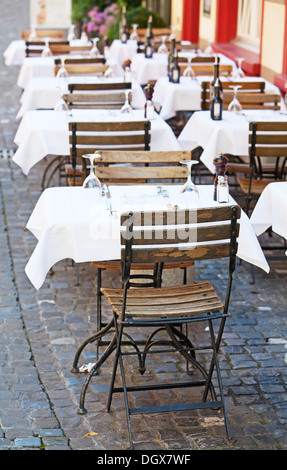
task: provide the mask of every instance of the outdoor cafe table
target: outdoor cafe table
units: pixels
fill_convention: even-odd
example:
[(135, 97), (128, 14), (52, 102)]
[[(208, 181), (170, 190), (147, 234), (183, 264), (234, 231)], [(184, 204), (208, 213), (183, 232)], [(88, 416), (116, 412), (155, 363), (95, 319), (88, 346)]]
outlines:
[[(17, 85), (24, 90), (28, 86), (29, 80), (33, 77), (55, 77), (54, 67), (55, 69), (55, 59), (62, 56), (44, 57), (40, 56), (38, 57), (26, 57), (23, 62), (18, 76)], [(106, 64), (111, 66), (113, 70), (115, 76), (120, 77), (124, 77), (124, 71), (121, 65), (113, 59), (107, 59)], [(78, 55), (74, 54), (72, 58), (88, 58), (89, 56)]]
[[(21, 118), (26, 111), (40, 109), (53, 109), (61, 98), (61, 93), (68, 93), (68, 83), (83, 83), (87, 84), (108, 83), (123, 82), (124, 78), (110, 78), (91, 76), (71, 76), (66, 78), (48, 77), (35, 77), (30, 79), (28, 84), (21, 96), (20, 100), (21, 106), (17, 115), (17, 119)], [(133, 108), (139, 109), (143, 108), (146, 100), (143, 90), (134, 79), (132, 82), (132, 99), (131, 104)]]
[[(36, 289), (40, 289), (50, 269), (58, 262), (65, 259), (72, 259), (77, 263), (120, 259), (120, 213), (130, 210), (166, 210), (171, 206), (173, 212), (175, 203), (181, 209), (191, 207), (213, 207), (220, 204), (213, 200), (213, 185), (199, 185), (199, 198), (196, 193), (186, 193), (180, 195), (180, 185), (172, 184), (161, 186), (168, 191), (168, 198), (158, 194), (157, 186), (150, 185), (110, 186), (111, 199), (97, 194), (97, 190), (78, 187), (56, 187), (46, 189), (41, 195), (27, 224), (27, 229), (37, 238), (37, 244), (25, 268), (26, 274)], [(240, 232), (238, 242), (238, 257), (269, 272), (269, 266), (262, 251), (249, 219), (246, 214), (242, 211), (240, 222)], [(230, 197), (228, 205), (235, 204), (234, 200)], [(108, 201), (111, 201), (112, 215), (109, 209)]]
[(192, 150), (200, 145), (203, 149), (200, 159), (209, 170), (214, 173), (213, 159), (220, 153), (228, 153), (240, 156), (248, 162), (248, 148), (249, 123), (253, 121), (287, 121), (287, 113), (279, 111), (267, 110), (244, 110), (244, 113), (238, 114), (226, 111), (223, 111), (222, 120), (218, 121), (211, 120), (210, 111), (195, 111), (178, 137), (182, 150)]
[[(6, 66), (22, 65), (26, 57), (26, 42), (21, 39), (17, 40), (13, 40), (8, 46), (5, 50), (3, 54), (5, 63)], [(69, 42), (69, 45), (73, 47), (77, 47), (85, 46), (91, 44), (84, 41), (80, 39), (74, 39)], [(45, 38), (38, 38), (39, 41), (45, 41)]]
[[(133, 72), (136, 79), (141, 85), (148, 83), (151, 80), (157, 80), (161, 77), (167, 77), (168, 53), (160, 53), (156, 52), (158, 53), (154, 53), (152, 58), (145, 58), (145, 53), (138, 53), (133, 56), (131, 64), (131, 71)], [(217, 54), (219, 55), (221, 64), (231, 64), (235, 69), (236, 67), (235, 63), (232, 60), (221, 54)], [(178, 54), (179, 57), (194, 57), (198, 55), (194, 52), (181, 50)]]
[(277, 182), (269, 183), (260, 196), (252, 213), (250, 220), (255, 232), (258, 236), (265, 232), (270, 226), (273, 231), (287, 240), (287, 220), (286, 216), (287, 212), (287, 181), (285, 182)]
[[(154, 87), (153, 102), (161, 117), (166, 120), (175, 116), (177, 111), (190, 111), (201, 110), (201, 100), (202, 90), (201, 85), (203, 81), (211, 82), (212, 78), (211, 76), (197, 76), (196, 78), (180, 76), (180, 83), (171, 83), (167, 76), (158, 79)], [(246, 77), (236, 80), (240, 82), (261, 81), (265, 82), (265, 91), (267, 92), (280, 94), (278, 87), (263, 78), (257, 77)], [(221, 77), (221, 81), (224, 82), (228, 81), (228, 77)]]
[[(18, 148), (13, 157), (14, 162), (18, 164), (26, 175), (27, 175), (32, 167), (48, 155), (69, 155), (70, 151), (69, 144), (69, 137), (68, 122), (77, 121), (87, 122), (108, 121), (122, 121), (126, 120), (139, 121), (144, 121), (144, 110), (135, 110), (131, 113), (121, 113), (120, 110), (107, 110), (103, 109), (91, 110), (82, 110), (78, 109), (67, 112), (62, 111), (44, 110), (29, 111), (25, 113), (20, 123), (17, 131), (14, 140)], [(165, 150), (180, 150), (180, 146), (170, 126), (155, 113), (155, 117), (151, 122), (151, 135), (150, 150), (154, 151)]]

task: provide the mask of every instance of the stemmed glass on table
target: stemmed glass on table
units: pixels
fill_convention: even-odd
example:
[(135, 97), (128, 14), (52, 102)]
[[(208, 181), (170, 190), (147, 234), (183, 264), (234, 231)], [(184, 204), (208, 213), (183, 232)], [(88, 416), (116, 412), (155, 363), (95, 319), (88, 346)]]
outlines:
[(138, 34), (137, 32), (138, 24), (133, 24), (133, 30), (130, 36), (130, 39), (133, 40), (138, 41)]
[(183, 185), (180, 191), (181, 194), (187, 192), (193, 192), (197, 193), (197, 196), (199, 194), (197, 186), (192, 182), (191, 175), (192, 166), (199, 163), (199, 161), (197, 160), (183, 160), (179, 163), (186, 165), (188, 169), (188, 175), (186, 183)]
[(243, 71), (242, 67), (242, 63), (244, 59), (245, 58), (237, 58), (236, 60), (238, 64), (238, 66), (234, 73), (232, 74), (232, 78), (235, 79), (240, 79), (245, 77), (245, 73)]
[(166, 42), (167, 36), (162, 36), (162, 40), (161, 44), (158, 49), (158, 53), (167, 53), (168, 51), (166, 44)]
[(120, 111), (122, 113), (132, 113), (133, 111), (133, 109), (131, 105), (130, 104), (129, 99), (130, 91), (128, 90), (126, 90), (125, 95), (125, 102)]
[(48, 57), (52, 56), (52, 54), (51, 50), (49, 46), (49, 41), (47, 38), (45, 41), (45, 45), (41, 54), (42, 57)]
[(91, 58), (96, 58), (100, 56), (100, 52), (97, 46), (97, 44), (99, 40), (99, 38), (97, 37), (95, 38), (93, 38), (93, 45), (92, 49), (91, 49), (89, 54)]
[(228, 109), (228, 111), (240, 114), (242, 110), (242, 107), (237, 97), (237, 91), (240, 87), (241, 89), (241, 85), (234, 85), (229, 87), (234, 89), (234, 95), (232, 100), (229, 104)]
[(94, 168), (95, 170), (94, 161), (97, 159), (101, 157), (101, 155), (99, 154), (94, 153), (92, 154), (83, 154), (82, 157), (88, 159), (89, 159), (90, 163), (90, 172), (88, 176), (85, 179), (83, 183), (83, 188), (95, 188), (99, 194), (101, 194), (102, 188), (101, 184), (95, 173)]
[(195, 78), (196, 76), (194, 71), (191, 65), (191, 59), (192, 61), (191, 57), (188, 57), (188, 65), (185, 69), (183, 73), (184, 78), (185, 77), (188, 77)]
[(69, 75), (67, 69), (65, 67), (65, 57), (61, 57), (61, 66), (58, 71), (56, 77), (59, 78), (67, 78)]

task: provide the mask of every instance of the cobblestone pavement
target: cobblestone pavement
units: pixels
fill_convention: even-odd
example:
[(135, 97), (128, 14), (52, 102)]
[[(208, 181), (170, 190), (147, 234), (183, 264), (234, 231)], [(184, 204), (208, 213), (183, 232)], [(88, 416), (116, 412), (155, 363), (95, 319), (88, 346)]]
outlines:
[[(0, 354), (0, 450), (123, 450), (128, 448), (128, 437), (122, 396), (115, 395), (111, 413), (106, 413), (107, 391), (111, 370), (111, 361), (102, 367), (100, 374), (92, 379), (86, 398), (87, 415), (78, 415), (77, 410), (81, 386), (85, 378), (85, 374), (74, 374), (70, 371), (76, 349), (95, 328), (95, 298), (96, 278), (94, 269), (88, 264), (79, 265), (79, 283), (71, 260), (62, 261), (55, 266), (53, 275), (48, 275), (43, 287), (36, 292), (24, 273), (24, 266), (35, 246), (35, 238), (24, 228), (40, 194), (40, 178), (45, 162), (38, 164), (26, 178), (11, 159), (15, 146), (13, 140), (18, 124), (16, 119), (21, 91), (16, 86), (18, 67), (7, 68), (2, 63), (0, 69), (1, 92), (0, 97)], [(287, 360), (286, 287), (287, 265), (284, 261), (270, 261), (271, 271), (269, 275), (255, 268), (255, 284), (251, 284), (251, 269), (243, 263), (237, 265), (231, 307), (231, 316), (227, 323), (220, 354), (231, 434), (236, 440), (235, 444), (226, 443), (223, 419), (214, 411), (197, 411), (132, 417), (136, 449), (159, 451), (168, 450), (287, 450), (287, 398), (286, 394)], [(1, 21), (1, 53), (28, 23), (27, 0), (2, 0), (3, 14)], [(146, 381), (151, 380), (153, 374), (165, 379), (186, 375), (185, 364), (168, 354), (163, 363), (153, 360), (146, 374)], [(196, 265), (195, 274), (197, 280), (210, 279), (219, 289), (226, 276), (221, 263)], [(145, 403), (163, 403), (176, 392), (164, 391), (157, 399), (153, 393), (145, 394)], [(91, 344), (85, 351), (80, 363), (95, 362), (95, 347)], [(137, 384), (138, 377), (135, 365), (131, 364), (130, 378)], [(119, 280), (106, 273), (104, 281), (116, 286)], [(206, 333), (197, 329), (191, 333), (195, 340)], [(138, 403), (138, 396), (133, 400)]]

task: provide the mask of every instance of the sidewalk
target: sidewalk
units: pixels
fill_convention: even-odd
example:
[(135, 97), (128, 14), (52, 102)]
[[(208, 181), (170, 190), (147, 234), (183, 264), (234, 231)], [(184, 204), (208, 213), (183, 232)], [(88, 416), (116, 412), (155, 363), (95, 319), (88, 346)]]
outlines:
[[(42, 288), (36, 292), (25, 275), (24, 268), (37, 240), (24, 228), (40, 194), (41, 175), (45, 162), (37, 164), (26, 178), (11, 159), (15, 145), (13, 140), (18, 124), (15, 117), (19, 108), (20, 91), (16, 85), (19, 69), (5, 67), (2, 60), (0, 71), (0, 330), (0, 450), (124, 450), (129, 448), (123, 397), (115, 395), (111, 413), (106, 412), (107, 393), (111, 370), (111, 360), (103, 366), (99, 375), (93, 378), (86, 397), (87, 415), (77, 415), (80, 390), (86, 374), (74, 374), (70, 371), (76, 350), (83, 340), (95, 330), (95, 297), (96, 281), (95, 270), (87, 263), (79, 266), (80, 285), (77, 285), (76, 269), (68, 259), (54, 266), (54, 274), (48, 276)], [(239, 263), (235, 275), (230, 318), (227, 323), (221, 353), (221, 360), (228, 413), (232, 435), (237, 441), (232, 445), (226, 442), (223, 421), (217, 413), (200, 411), (133, 417), (136, 447), (142, 451), (211, 450), (287, 450), (287, 356), (286, 287), (287, 265), (285, 260), (272, 263), (270, 275), (254, 268), (256, 283), (251, 285), (250, 267)], [(28, 26), (27, 0), (2, 0), (4, 13), (0, 31), (1, 53), (13, 38), (18, 38), (20, 30)], [(220, 263), (196, 266), (196, 280), (211, 279), (218, 288), (225, 274)], [(185, 374), (185, 365), (168, 354), (164, 364), (153, 364), (154, 373), (165, 379), (171, 377), (173, 373)], [(95, 362), (95, 347), (91, 344), (86, 350), (82, 362)], [(151, 392), (145, 401), (154, 402), (155, 396)], [(116, 286), (117, 279), (109, 276), (108, 282)], [(168, 396), (165, 391), (158, 401), (165, 402)], [(132, 372), (133, 381), (137, 380), (136, 366)]]

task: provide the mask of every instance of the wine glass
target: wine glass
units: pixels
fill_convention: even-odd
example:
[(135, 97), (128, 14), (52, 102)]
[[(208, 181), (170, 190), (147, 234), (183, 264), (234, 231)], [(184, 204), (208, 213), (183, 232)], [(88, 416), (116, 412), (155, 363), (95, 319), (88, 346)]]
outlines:
[(42, 52), (41, 55), (43, 57), (48, 57), (52, 56), (52, 53), (49, 46), (49, 41), (47, 38), (45, 41), (45, 47), (44, 47)]
[(59, 78), (67, 78), (69, 75), (67, 69), (65, 67), (65, 57), (61, 57), (61, 66), (58, 71), (56, 77)]
[(104, 73), (104, 77), (106, 78), (110, 78), (114, 77), (114, 71), (112, 66), (110, 64), (107, 69)]
[(31, 30), (28, 40), (30, 42), (36, 41), (37, 39), (37, 37), (36, 28), (34, 24), (31, 29)]
[(195, 76), (196, 76), (194, 71), (191, 65), (191, 57), (188, 57), (188, 65), (185, 69), (183, 73), (184, 78), (185, 77), (188, 77), (195, 78)]
[(229, 87), (234, 89), (234, 95), (232, 101), (230, 102), (228, 107), (228, 111), (240, 114), (242, 110), (242, 107), (240, 103), (237, 98), (237, 90), (242, 87), (239, 85), (234, 85)]
[(94, 168), (95, 170), (94, 162), (96, 159), (101, 157), (101, 155), (99, 154), (94, 153), (92, 154), (83, 154), (82, 157), (90, 160), (90, 172), (88, 176), (85, 179), (83, 183), (83, 188), (93, 188), (97, 189), (97, 192), (100, 193), (102, 192), (102, 187), (100, 182), (95, 173)]
[(235, 71), (232, 76), (235, 79), (240, 79), (245, 77), (245, 73), (243, 71), (242, 67), (242, 63), (244, 59), (245, 58), (237, 58), (236, 60), (238, 64), (238, 65)]
[(73, 24), (71, 24), (69, 28), (69, 33), (68, 31), (67, 39), (69, 42), (75, 39), (76, 38), (75, 33), (75, 25)]
[(167, 36), (162, 36), (162, 40), (161, 44), (158, 49), (158, 53), (167, 53), (168, 51), (166, 44), (166, 42)]
[(97, 37), (95, 38), (93, 38), (93, 46), (91, 50), (90, 49), (90, 54), (89, 54), (91, 58), (96, 58), (100, 56), (100, 52), (97, 46), (97, 44), (99, 40), (99, 38)]
[(129, 99), (130, 93), (128, 89), (125, 93), (125, 102), (120, 111), (122, 113), (132, 113), (133, 111), (133, 109), (131, 105), (130, 104)]
[(213, 54), (212, 41), (210, 40), (209, 39), (208, 44), (204, 51), (204, 54), (212, 56)]
[(56, 87), (59, 88), (61, 96), (60, 100), (56, 103), (54, 107), (54, 111), (60, 112), (64, 111), (65, 112), (69, 112), (69, 108), (67, 104), (63, 98), (64, 90), (60, 88), (62, 87)]
[(191, 179), (191, 172), (192, 166), (199, 163), (197, 160), (183, 160), (179, 163), (187, 165), (188, 169), (188, 175), (186, 183), (183, 185), (180, 191), (181, 194), (187, 192), (196, 192), (198, 196), (198, 193), (199, 195), (198, 189)]
[(138, 24), (133, 24), (133, 30), (130, 36), (130, 39), (133, 40), (138, 41), (138, 34), (137, 32)]

